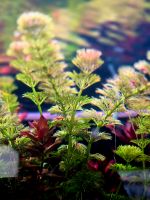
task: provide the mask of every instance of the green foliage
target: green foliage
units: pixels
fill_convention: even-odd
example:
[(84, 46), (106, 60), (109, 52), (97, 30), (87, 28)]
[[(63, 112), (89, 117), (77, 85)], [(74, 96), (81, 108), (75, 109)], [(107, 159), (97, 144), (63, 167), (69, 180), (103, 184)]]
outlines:
[(127, 67), (125, 68), (120, 68), (118, 76), (113, 80), (108, 80), (108, 82), (113, 86), (111, 87), (117, 88), (117, 89), (122, 96), (124, 105), (127, 109), (132, 109), (132, 108), (138, 112), (142, 109), (146, 107), (148, 108), (150, 104), (149, 97), (150, 89), (149, 91), (150, 85), (150, 83), (149, 82), (144, 75), (144, 74), (137, 72), (132, 68), (131, 67)]
[[(34, 62), (24, 62), (26, 61), (22, 58), (23, 54), (20, 59), (20, 55), (16, 55), (18, 56), (17, 59), (11, 61), (12, 66), (17, 69), (17, 70), (22, 72), (22, 73), (26, 75), (22, 75), (21, 76), (21, 78), (23, 78), (23, 81), (27, 82), (24, 80), (24, 77), (27, 76), (27, 80), (28, 78), (29, 80), (30, 81), (34, 81), (32, 80), (29, 79), (29, 76), (30, 76), (32, 71), (34, 70), (33, 63)], [(19, 77), (20, 75), (20, 74), (17, 74)], [(30, 86), (30, 82), (29, 81), (29, 83)]]
[(25, 97), (29, 99), (35, 103), (37, 106), (39, 104), (40, 105), (45, 101), (46, 97), (46, 95), (42, 92), (30, 93), (32, 92), (28, 92), (24, 94), (23, 97)]
[[(67, 176), (72, 173), (72, 172), (78, 170), (76, 169), (81, 168), (82, 165), (85, 165), (85, 161), (87, 156), (86, 154), (87, 150), (86, 152), (86, 146), (85, 146), (80, 143), (75, 142), (72, 146), (72, 152), (69, 152), (69, 145), (67, 148), (66, 154), (61, 154), (62, 160), (59, 165), (61, 171), (65, 172)], [(64, 150), (66, 149), (62, 149)], [(66, 151), (62, 151), (64, 152)], [(69, 153), (71, 154), (68, 154)]]
[(16, 111), (19, 105), (17, 96), (13, 94), (5, 92), (2, 92), (2, 93), (1, 97), (3, 101), (4, 101), (6, 106), (7, 106), (8, 110), (13, 113), (15, 111)]
[[(136, 138), (131, 140), (132, 146), (131, 147), (131, 145), (118, 146), (117, 150), (114, 152), (126, 161), (126, 163), (124, 164), (116, 162), (116, 163), (111, 166), (111, 168), (121, 172), (121, 171), (129, 173), (137, 170), (142, 169), (142, 172), (137, 172), (142, 174), (142, 178), (139, 177), (139, 175), (134, 175), (131, 179), (129, 178), (128, 182), (129, 186), (127, 187), (130, 187), (130, 182), (138, 183), (142, 183), (143, 187), (143, 192), (140, 196), (140, 198), (145, 199), (147, 198), (146, 193), (147, 183), (149, 182), (148, 177), (146, 174), (146, 170), (149, 169), (149, 165), (150, 159), (149, 152), (147, 152), (148, 147), (150, 143), (149, 134), (149, 114), (147, 113), (142, 112), (141, 115), (139, 115), (135, 118), (129, 120), (133, 123), (132, 126), (135, 126), (135, 130)], [(148, 104), (145, 104), (146, 107), (149, 108), (149, 101)], [(139, 98), (139, 102), (143, 103), (145, 102), (141, 102)], [(138, 104), (136, 101), (138, 108), (139, 108)], [(133, 146), (133, 145), (137, 145), (135, 146)]]
[(140, 156), (136, 158), (136, 161), (141, 163), (142, 162), (143, 163), (150, 162), (150, 156), (145, 154), (141, 155)]
[(64, 115), (64, 113), (68, 113), (69, 116), (72, 111), (83, 110), (82, 106), (83, 107), (85, 105), (90, 103), (91, 102), (91, 98), (90, 98), (87, 96), (81, 96), (73, 95), (65, 94), (62, 96), (60, 96), (58, 100), (55, 101), (58, 102), (57, 104), (60, 109), (60, 110)]
[(17, 110), (18, 106), (19, 105), (17, 100), (18, 100), (17, 96), (14, 94), (13, 93), (16, 89), (17, 88), (14, 84), (14, 80), (13, 78), (8, 76), (3, 76), (5, 77), (0, 77), (0, 97), (3, 102), (5, 102), (5, 105), (9, 111), (13, 113), (14, 112)]
[(149, 134), (150, 132), (150, 128), (149, 123), (150, 119), (150, 115), (146, 116), (141, 116), (134, 119), (133, 122), (138, 125), (138, 128), (136, 132), (138, 134)]
[(104, 161), (105, 159), (106, 158), (102, 155), (98, 153), (94, 154), (91, 154), (89, 155), (89, 159), (95, 159), (99, 161)]
[(91, 131), (93, 132), (88, 132), (90, 131), (85, 132), (84, 137), (85, 140), (89, 142), (90, 140), (94, 142), (96, 142), (102, 140), (111, 140), (112, 138), (110, 134), (105, 132), (100, 132), (98, 128), (95, 129)]
[(10, 145), (13, 146), (15, 142), (15, 138), (20, 134), (20, 130), (21, 132), (24, 128), (24, 126), (20, 123), (16, 114), (15, 113), (11, 113), (7, 107), (7, 105), (4, 101), (0, 109), (0, 142), (1, 144), (5, 144), (5, 143)]
[(101, 132), (99, 133), (95, 136), (94, 134), (94, 137), (92, 133), (92, 137), (94, 140), (96, 142), (100, 140), (111, 140), (112, 138), (110, 134), (105, 132)]
[[(101, 186), (102, 180), (101, 174), (87, 169), (90, 160), (98, 163), (102, 163), (106, 158), (99, 152), (92, 152), (91, 148), (94, 142), (101, 140), (111, 140), (111, 135), (100, 130), (106, 125), (114, 125), (122, 123), (116, 118), (116, 113), (131, 109), (149, 108), (149, 104), (150, 84), (143, 74), (129, 67), (120, 69), (118, 75), (113, 80), (109, 80), (104, 84), (102, 89), (99, 88), (95, 91), (100, 95), (96, 98), (83, 94), (84, 90), (96, 83), (100, 82), (100, 77), (93, 73), (103, 62), (100, 57), (102, 52), (91, 49), (82, 49), (78, 51), (76, 56), (72, 62), (79, 70), (79, 72), (68, 72), (64, 59), (58, 44), (55, 43), (51, 27), (52, 23), (50, 18), (38, 12), (32, 12), (19, 17), (17, 30), (21, 36), (11, 45), (9, 51), (14, 57), (12, 64), (20, 73), (15, 77), (30, 88), (31, 92), (25, 92), (22, 96), (31, 100), (36, 104), (41, 116), (39, 120), (30, 123), (30, 127), (25, 128), (17, 119), (15, 109), (17, 106), (17, 98), (12, 93), (15, 87), (9, 87), (9, 84), (0, 84), (1, 88), (0, 111), (0, 142), (9, 144), (19, 151), (23, 157), (21, 165), (23, 170), (27, 168), (31, 173), (31, 167), (35, 173), (35, 179), (38, 183), (46, 186), (43, 191), (48, 190), (51, 184), (51, 176), (60, 178), (54, 182), (54, 187), (62, 188), (64, 200), (72, 198), (79, 199), (88, 199), (88, 194), (95, 192), (99, 194)], [(140, 135), (137, 139), (131, 140), (132, 145), (119, 145), (115, 151), (115, 154), (122, 158), (126, 163), (124, 164), (116, 162), (112, 167), (118, 170), (133, 170), (137, 168), (132, 163), (134, 162), (145, 168), (145, 164), (150, 161), (149, 156), (144, 152), (149, 143), (149, 115), (144, 116), (142, 115), (133, 121), (139, 127), (136, 131), (137, 136)], [(60, 115), (50, 122), (42, 114), (41, 103), (52, 103), (53, 105), (49, 110), (51, 113)], [(80, 117), (76, 115), (78, 111), (83, 111)], [(141, 105), (141, 98), (144, 103), (145, 108)], [(84, 109), (88, 105), (91, 109)], [(98, 111), (93, 108), (97, 107)], [(22, 180), (26, 180), (23, 176)]]
[(79, 74), (74, 71), (75, 72), (70, 73), (72, 72), (69, 73), (69, 77), (72, 78), (72, 79), (75, 83), (79, 89), (86, 89), (92, 85), (100, 81), (100, 77), (98, 75), (94, 74), (90, 74), (86, 76), (84, 75), (86, 74), (82, 73)]
[(141, 149), (145, 149), (148, 144), (150, 144), (150, 139), (148, 138), (143, 138), (141, 139), (131, 140), (131, 142), (135, 144), (141, 148)]
[(100, 172), (94, 172), (86, 169), (78, 172), (71, 178), (66, 182), (63, 183), (62, 187), (64, 194), (64, 199), (89, 199), (91, 196), (93, 199), (93, 195), (98, 193), (99, 195), (102, 191), (102, 186), (103, 182), (102, 180), (102, 176)]
[(14, 79), (12, 77), (8, 76), (1, 76), (0, 79), (0, 90), (5, 91), (5, 92), (10, 93), (14, 92), (17, 88), (14, 84)]
[(26, 146), (29, 145), (30, 141), (31, 143), (31, 139), (26, 137), (17, 137), (14, 144), (13, 148), (14, 148), (19, 151), (19, 152), (23, 154), (26, 153)]
[(114, 200), (127, 200), (130, 198), (122, 195), (116, 194), (110, 193), (112, 194), (106, 194), (106, 198), (105, 196), (106, 200), (111, 200), (109, 199)]
[(100, 93), (99, 99), (97, 99), (95, 98), (92, 103), (96, 106), (101, 110), (102, 110), (109, 115), (112, 109), (112, 112), (118, 111), (117, 112), (121, 111), (125, 111), (124, 104), (125, 97), (124, 96), (116, 86), (115, 88), (112, 84), (108, 83), (106, 84), (104, 84), (104, 88), (102, 89), (97, 89), (96, 91), (99, 95)]
[(17, 74), (16, 78), (18, 78), (16, 79), (22, 82), (29, 87), (31, 87), (31, 88), (36, 86), (36, 85), (39, 83), (35, 81), (32, 76), (31, 76), (27, 74), (23, 74), (19, 73), (21, 74)]
[(129, 164), (127, 164), (125, 165), (120, 163), (116, 163), (112, 165), (111, 168), (116, 170), (119, 171), (119, 170), (122, 171), (128, 171), (137, 170), (138, 168)]
[(143, 154), (142, 150), (138, 147), (129, 145), (120, 145), (115, 152), (115, 153), (125, 160), (128, 164), (129, 163), (137, 158), (142, 155), (143, 155)]

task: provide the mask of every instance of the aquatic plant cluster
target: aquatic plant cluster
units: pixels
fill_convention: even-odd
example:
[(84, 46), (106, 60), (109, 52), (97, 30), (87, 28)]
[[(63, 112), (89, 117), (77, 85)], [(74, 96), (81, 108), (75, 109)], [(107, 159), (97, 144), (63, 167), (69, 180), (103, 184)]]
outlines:
[[(12, 155), (9, 148), (4, 154), (1, 150), (0, 159), (0, 167), (5, 173), (0, 172), (0, 187), (12, 197), (16, 199), (79, 199), (93, 200), (100, 199), (148, 199), (150, 195), (149, 190), (149, 169), (150, 153), (149, 148), (150, 140), (149, 136), (150, 132), (149, 122), (150, 118), (150, 101), (149, 97), (150, 93), (150, 84), (148, 77), (150, 74), (150, 63), (147, 61), (141, 61), (137, 63), (132, 67), (124, 67), (120, 68), (117, 76), (107, 81), (102, 88), (97, 88), (96, 93), (100, 96), (96, 97), (84, 95), (84, 91), (91, 86), (100, 81), (100, 76), (94, 72), (103, 64), (101, 57), (102, 53), (98, 50), (90, 49), (82, 49), (78, 50), (75, 57), (72, 62), (76, 68), (72, 71), (68, 70), (60, 47), (59, 42), (55, 41), (53, 33), (54, 26), (51, 17), (38, 12), (23, 13), (18, 20), (18, 26), (14, 36), (14, 41), (11, 43), (7, 53), (13, 58), (11, 64), (18, 72), (15, 78), (29, 87), (29, 92), (23, 93), (23, 98), (27, 98), (33, 102), (37, 107), (40, 114), (40, 118), (25, 125), (18, 116), (20, 107), (14, 92), (16, 88), (14, 81), (11, 77), (0, 77), (0, 139), (1, 147), (7, 146), (16, 151), (19, 155), (19, 160), (18, 173), (15, 177), (8, 172), (3, 166), (14, 158), (8, 158), (7, 154)], [(52, 104), (48, 111), (52, 114), (58, 114), (52, 121), (44, 117), (42, 106), (43, 102)], [(120, 112), (124, 112), (128, 117), (128, 122), (124, 125), (116, 114)], [(108, 152), (102, 151), (103, 144), (112, 146), (106, 150)], [(129, 110), (136, 111), (136, 117), (132, 118), (130, 114)], [(133, 188), (141, 187), (140, 192), (136, 192)], [(78, 111), (82, 111), (80, 115), (76, 115)], [(16, 160), (13, 164), (18, 165)], [(99, 146), (96, 150), (94, 146)]]

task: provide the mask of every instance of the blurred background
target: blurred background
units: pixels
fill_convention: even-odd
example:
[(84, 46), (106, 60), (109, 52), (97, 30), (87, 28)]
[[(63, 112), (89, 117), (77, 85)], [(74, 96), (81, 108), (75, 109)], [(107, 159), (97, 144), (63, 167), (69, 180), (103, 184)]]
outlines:
[[(87, 47), (102, 50), (104, 63), (102, 67), (96, 71), (102, 78), (101, 84), (105, 82), (106, 79), (114, 76), (120, 66), (133, 65), (135, 61), (146, 59), (146, 53), (150, 48), (150, 0), (12, 0), (0, 0), (0, 75), (9, 74), (13, 75), (13, 71), (7, 67), (9, 60), (5, 55), (7, 49), (9, 44), (13, 38), (13, 33), (16, 28), (16, 20), (23, 12), (30, 11), (39, 11), (49, 15), (52, 17), (55, 25), (55, 38), (61, 42), (64, 53), (66, 57), (66, 61), (70, 63), (77, 49)], [(21, 99), (22, 103), (25, 105), (25, 110), (28, 110), (28, 103)], [(91, 87), (88, 91), (89, 94), (93, 95), (93, 88)], [(21, 97), (21, 93), (19, 89), (17, 92), (20, 99)], [(24, 88), (21, 84), (20, 86), (24, 91)]]

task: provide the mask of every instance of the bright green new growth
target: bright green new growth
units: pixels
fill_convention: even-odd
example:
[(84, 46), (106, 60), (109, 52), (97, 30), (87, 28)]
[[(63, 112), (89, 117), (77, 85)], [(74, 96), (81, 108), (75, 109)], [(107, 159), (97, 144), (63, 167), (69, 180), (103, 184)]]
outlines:
[[(138, 117), (132, 121), (134, 122), (134, 123), (138, 125), (138, 130), (137, 128), (136, 134), (150, 134), (150, 114), (149, 116), (150, 113), (148, 113), (149, 112), (148, 108), (146, 111), (145, 109), (145, 115), (147, 116), (142, 116)], [(146, 112), (147, 110), (147, 113)]]
[(16, 89), (16, 85), (15, 87), (14, 82), (13, 78), (12, 78), (8, 76), (2, 76), (4, 77), (0, 77), (0, 97), (7, 108), (8, 111), (13, 113), (18, 107), (19, 105), (17, 101), (17, 96), (14, 94), (13, 93)]
[(137, 158), (142, 155), (143, 152), (142, 151), (139, 147), (128, 145), (123, 145), (125, 146), (120, 145), (115, 152), (115, 153), (121, 157), (128, 163), (129, 163)]
[(24, 126), (19, 122), (17, 114), (16, 114), (18, 107), (17, 97), (13, 93), (16, 88), (14, 84), (14, 80), (10, 77), (1, 77), (0, 80), (0, 144), (8, 144), (13, 147), (15, 147), (15, 139), (22, 130), (23, 130)]

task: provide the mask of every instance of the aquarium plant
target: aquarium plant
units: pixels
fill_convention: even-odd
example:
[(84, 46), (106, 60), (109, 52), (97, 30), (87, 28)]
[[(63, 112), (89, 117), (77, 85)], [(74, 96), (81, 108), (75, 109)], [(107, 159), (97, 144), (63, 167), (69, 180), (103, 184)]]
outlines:
[[(32, 199), (36, 197), (39, 199), (46, 199), (50, 198), (55, 199), (108, 199), (111, 195), (111, 199), (126, 199), (116, 187), (116, 194), (106, 195), (105, 187), (107, 183), (105, 176), (105, 172), (101, 168), (107, 159), (101, 151), (93, 152), (92, 147), (96, 144), (100, 144), (99, 141), (112, 139), (112, 135), (102, 128), (121, 124), (121, 122), (117, 117), (117, 112), (126, 112), (132, 110), (137, 111), (139, 116), (134, 121), (139, 127), (136, 134), (141, 134), (141, 138), (132, 140), (132, 145), (118, 146), (114, 145), (114, 156), (118, 155), (126, 162), (124, 165), (118, 162), (112, 165), (114, 169), (119, 169), (122, 167), (128, 170), (135, 169), (131, 162), (135, 160), (142, 164), (144, 170), (149, 157), (144, 151), (145, 147), (149, 144), (149, 140), (145, 135), (148, 129), (148, 119), (149, 115), (145, 117), (139, 110), (144, 110), (149, 108), (149, 101), (150, 83), (144, 74), (136, 71), (133, 67), (124, 67), (120, 69), (118, 75), (113, 79), (109, 79), (105, 85), (101, 88), (96, 88), (97, 97), (92, 97), (84, 94), (84, 91), (96, 83), (100, 82), (100, 76), (94, 72), (103, 64), (101, 57), (101, 51), (92, 49), (79, 49), (72, 61), (75, 69), (71, 71), (67, 70), (67, 65), (58, 42), (54, 40), (53, 30), (55, 27), (50, 17), (44, 14), (37, 12), (30, 12), (21, 14), (17, 22), (17, 33), (8, 50), (8, 54), (12, 57), (11, 65), (18, 70), (16, 79), (24, 84), (29, 88), (29, 92), (24, 91), (23, 98), (27, 98), (33, 102), (37, 107), (40, 114), (39, 119), (24, 125), (18, 117), (19, 105), (14, 94), (15, 87), (12, 83), (14, 81), (7, 76), (0, 86), (0, 110), (0, 142), (4, 145), (8, 145), (19, 153), (19, 161), (18, 177), (6, 179), (2, 176), (0, 183), (5, 190), (10, 190), (9, 194), (13, 196), (16, 191), (17, 198), (20, 198), (19, 193), (24, 194), (24, 198)], [(51, 105), (48, 111), (56, 116), (52, 121), (44, 117), (43, 107), (43, 103), (48, 103)], [(143, 125), (145, 122), (147, 126)]]

